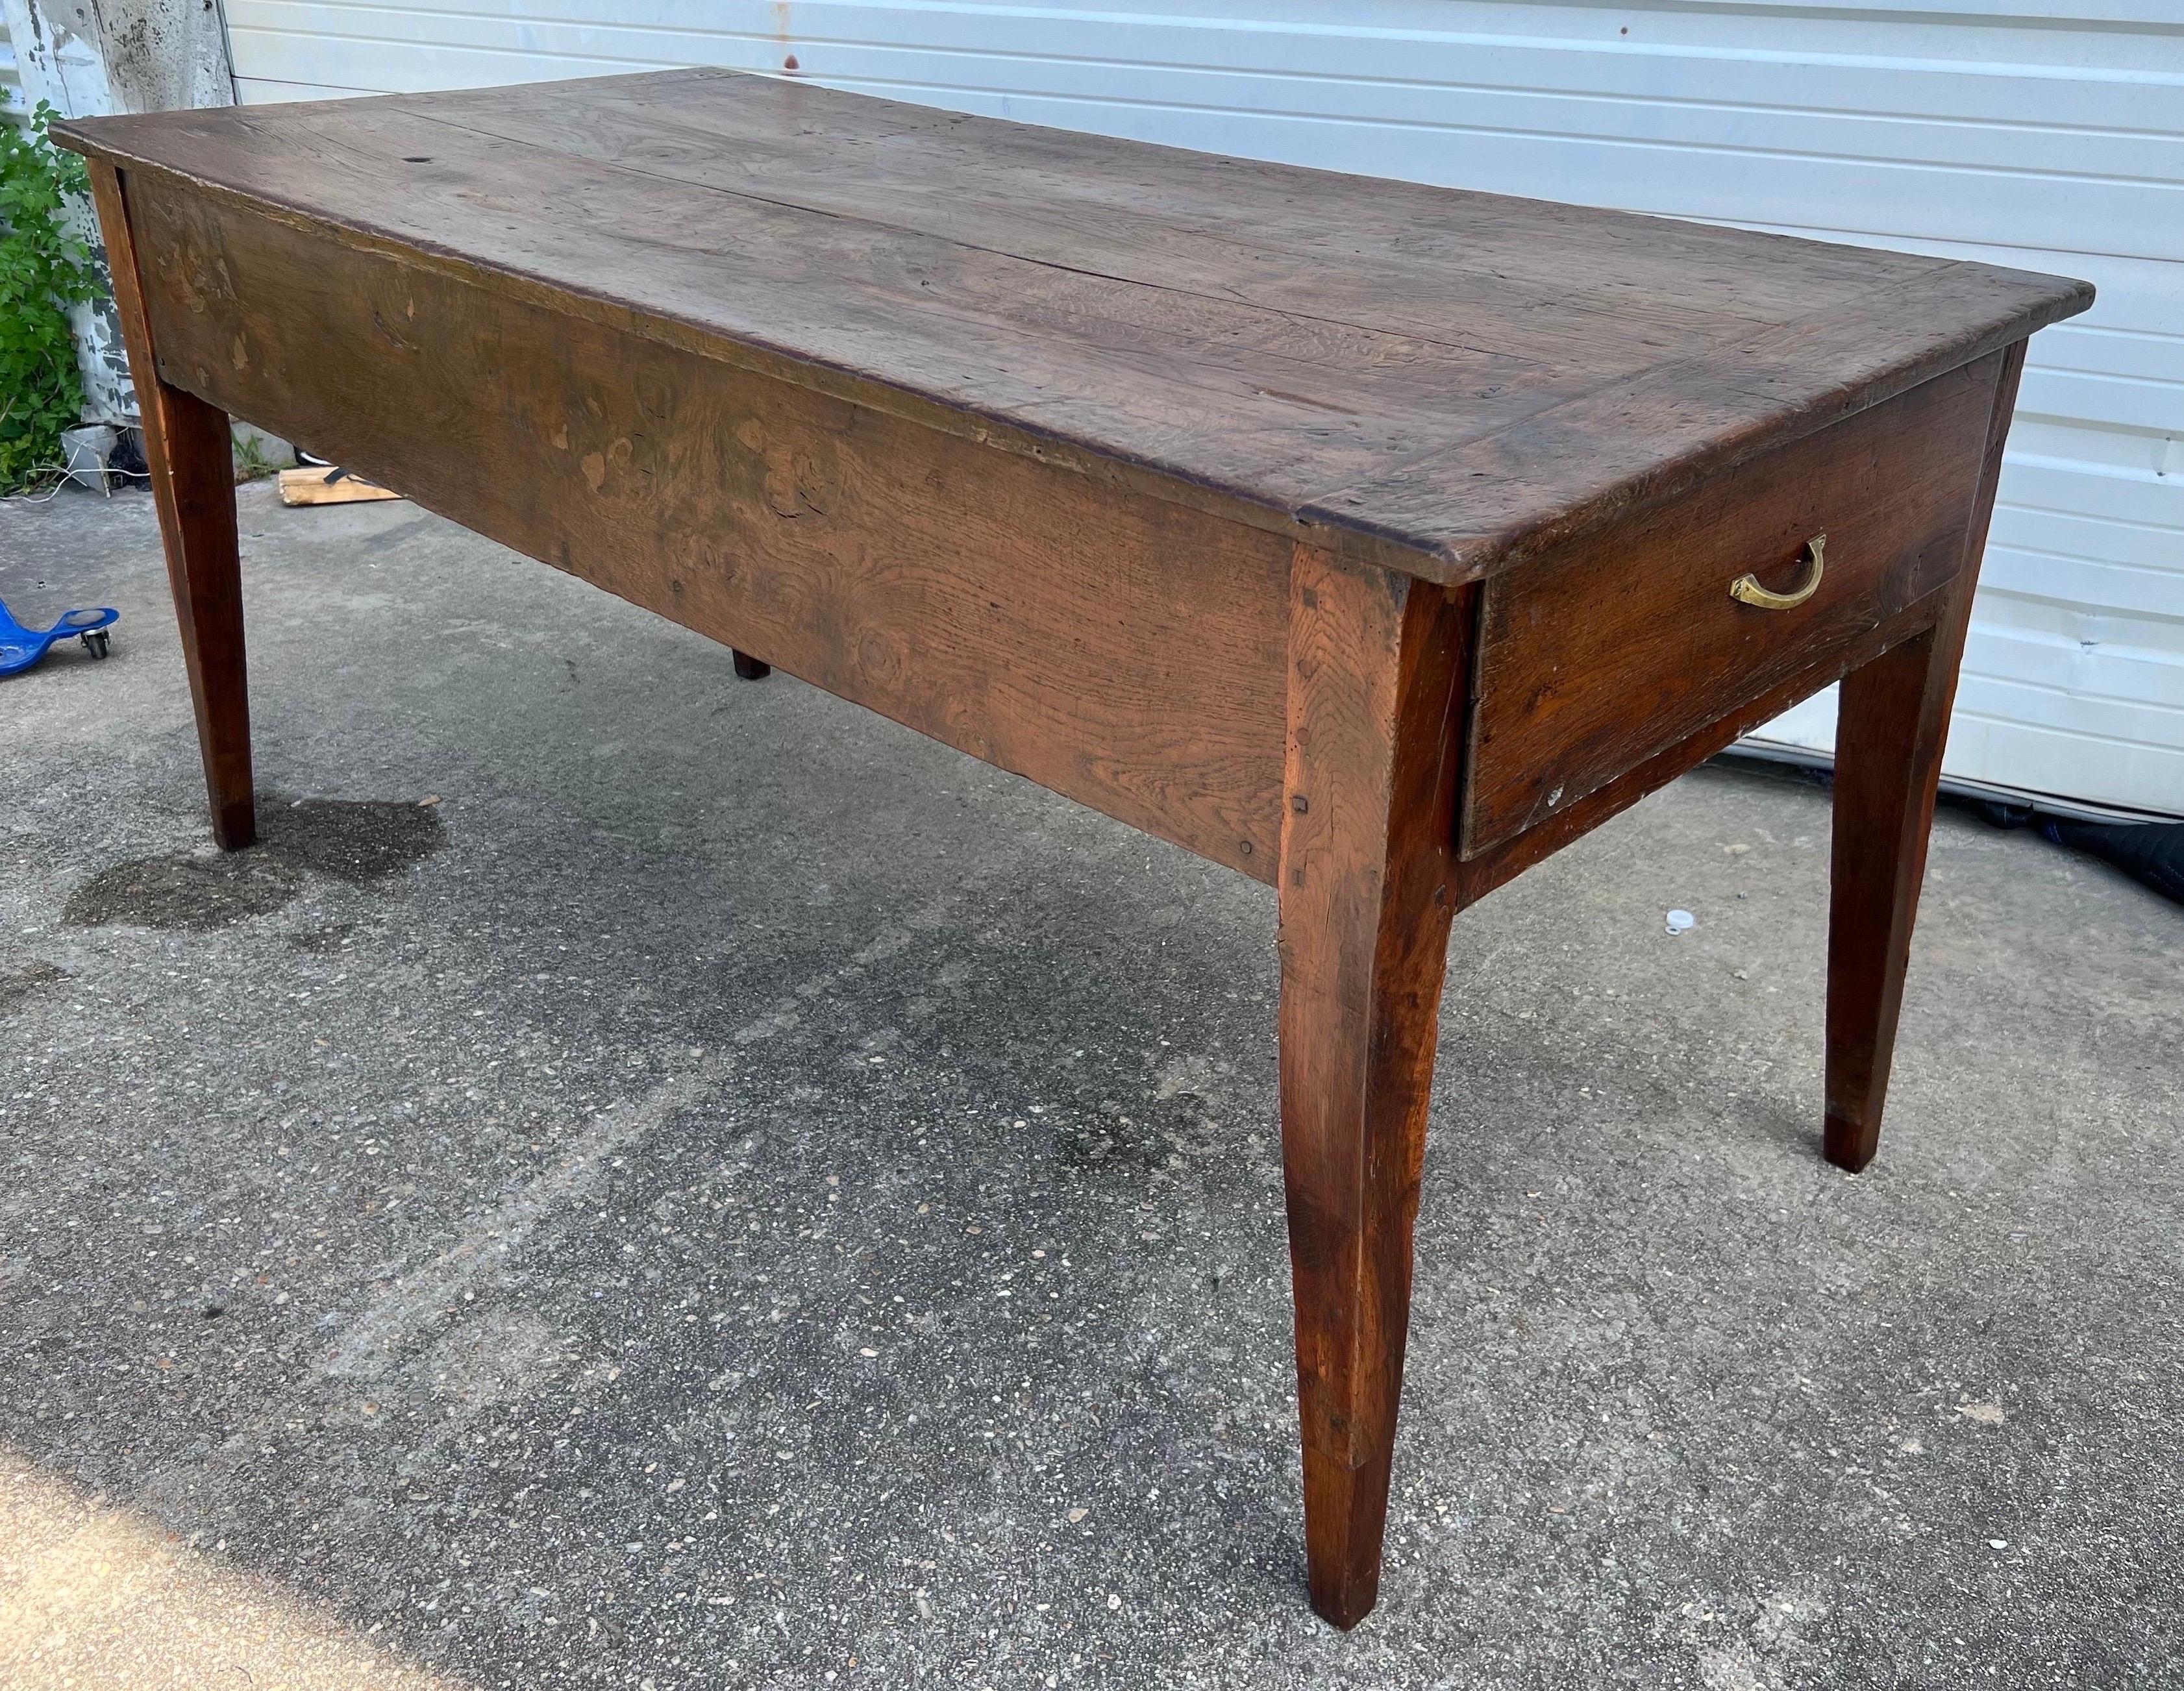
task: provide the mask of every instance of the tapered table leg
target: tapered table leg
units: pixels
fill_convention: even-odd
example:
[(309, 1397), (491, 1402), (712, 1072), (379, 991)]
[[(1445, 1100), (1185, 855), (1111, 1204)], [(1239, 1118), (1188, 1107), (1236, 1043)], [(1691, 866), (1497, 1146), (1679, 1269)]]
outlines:
[(256, 839), (231, 442), (228, 419), (222, 411), (159, 379), (142, 292), (123, 185), (113, 166), (95, 160), (88, 167), (139, 405), (145, 449), (192, 698), (215, 841), (228, 850), (247, 846)]
[(1410, 1301), (1412, 1254), (1448, 931), (1454, 909), (1452, 843), (1468, 600), (1434, 587), (1344, 566), (1301, 547), (1293, 565), (1284, 820), (1280, 863), (1280, 1085), (1288, 1217), (1293, 1270), (1309, 1579), (1313, 1607), (1337, 1627), (1353, 1627), (1375, 1604)]
[(1876, 1154), (1915, 916), (1923, 879), (1943, 753), (1971, 607), (2025, 351), (2020, 342), (2006, 356), (1999, 373), (1981, 483), (1975, 494), (1960, 571), (1936, 626), (1847, 675), (1841, 687), (1836, 751), (1826, 1021), (1825, 1156), (1852, 1173), (1867, 1166)]
[(1853, 1173), (1867, 1166), (1877, 1150), (1911, 938), (1924, 873), (1940, 770), (1970, 598), (1970, 581), (1942, 623), (1852, 672), (1841, 683), (1836, 761), (1826, 1026), (1825, 1156)]

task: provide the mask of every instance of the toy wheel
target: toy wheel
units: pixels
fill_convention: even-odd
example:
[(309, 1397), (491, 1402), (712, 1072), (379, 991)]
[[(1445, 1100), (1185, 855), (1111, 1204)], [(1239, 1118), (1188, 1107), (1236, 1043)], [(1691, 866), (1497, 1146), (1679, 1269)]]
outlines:
[(94, 659), (104, 659), (109, 656), (110, 643), (109, 632), (104, 628), (85, 632), (79, 638)]

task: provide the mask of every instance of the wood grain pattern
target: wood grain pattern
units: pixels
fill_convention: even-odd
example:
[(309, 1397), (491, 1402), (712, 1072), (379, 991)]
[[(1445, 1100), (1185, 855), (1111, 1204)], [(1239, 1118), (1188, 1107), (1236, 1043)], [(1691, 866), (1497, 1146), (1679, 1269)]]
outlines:
[(711, 70), (454, 94), (63, 124), (67, 145), (176, 176), (210, 194), (575, 314), (1427, 579), (1451, 583), (1500, 571), (2085, 306), (2084, 286), (2010, 271), (1205, 156), (955, 114)]
[[(429, 120), (667, 179), (950, 240), (1140, 284), (1295, 311), (1341, 301), (1340, 320), (1458, 347), (1473, 342), (1482, 314), (1519, 320), (1524, 345), (1557, 364), (1623, 354), (1640, 342), (1618, 320), (1635, 319), (1663, 343), (1638, 361), (1714, 341), (1724, 320), (1763, 325), (1939, 269), (1942, 260), (1865, 249), (1777, 242), (1801, 261), (1753, 272), (1750, 236), (1702, 225), (1637, 220), (1576, 207), (1331, 173), (995, 120), (717, 70), (590, 81), (574, 125), (569, 103), (550, 84), (405, 97), (389, 103)], [(1613, 247), (1617, 263), (1580, 273), (1565, 262), (1570, 244), (1585, 239)]]
[(256, 837), (243, 622), (231, 431), (227, 416), (195, 395), (159, 381), (144, 292), (123, 181), (113, 166), (94, 160), (89, 170), (93, 197), (104, 233), (109, 270), (139, 405), (144, 453), (156, 506), (195, 716), (215, 842), (226, 850), (248, 847)]
[[(1695, 492), (1486, 587), (1462, 841), (1468, 858), (1503, 843), (1795, 673), (1819, 671), (1859, 635), (1932, 591), (1960, 569), (2001, 362), (2000, 353), (1949, 373), (1702, 487)], [(1731, 599), (1728, 586), (1747, 570), (1779, 587), (1795, 576), (1808, 540), (1826, 534), (1825, 570), (1814, 597), (1791, 611), (1758, 609)]]
[(1825, 1156), (1853, 1172), (1869, 1165), (1877, 1148), (1947, 728), (1972, 602), (2024, 355), (2022, 343), (2008, 351), (1994, 387), (1982, 462), (1958, 572), (1934, 626), (1847, 674), (1840, 695), (1836, 743), (1827, 1005)]
[(1548, 818), (1474, 857), (1460, 860), (1456, 873), (1459, 909), (1468, 905), (1765, 723), (1879, 654), (1933, 626), (1946, 606), (1951, 590), (1945, 587), (1859, 636), (1826, 663), (1799, 670), (1788, 678), (1740, 700), (1702, 730), (1632, 765), (1581, 799), (1557, 807)]
[(1969, 267), (1928, 282), (1878, 291), (1842, 310), (1765, 330), (1713, 356), (1671, 360), (1448, 450), (1424, 455), (1391, 476), (1323, 497), (1301, 514), (1308, 522), (1358, 522), (1382, 537), (1417, 536), (1443, 566), (1435, 580), (1508, 574), (1674, 501), (1706, 481), (1747, 465), (1880, 402), (2003, 348), (2040, 325), (2086, 309), (2091, 291), (2020, 319), (2024, 287), (2014, 274)]
[(164, 374), (460, 522), (900, 722), (1264, 881), (1272, 879), (1278, 846), (1288, 546), (1273, 537), (722, 364), (510, 299), (435, 271), (337, 248), (322, 236), (204, 199), (161, 179), (132, 195), (132, 213), (164, 262), (146, 286)]
[(1284, 816), (1279, 886), (1283, 1143), (1295, 1308), (1310, 1585), (1315, 1609), (1338, 1627), (1352, 1627), (1375, 1603), (1409, 1309), (1412, 1253), (1452, 898), (1452, 834), (1470, 598), (1379, 570), (1358, 571), (1301, 546), (1293, 569)]

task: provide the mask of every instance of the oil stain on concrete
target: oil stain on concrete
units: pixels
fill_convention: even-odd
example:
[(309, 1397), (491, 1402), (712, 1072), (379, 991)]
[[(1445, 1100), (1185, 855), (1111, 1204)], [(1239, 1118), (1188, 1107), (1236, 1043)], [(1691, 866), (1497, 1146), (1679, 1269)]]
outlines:
[(289, 801), (275, 800), (261, 806), (260, 821), (265, 850), (305, 871), (359, 886), (381, 882), (442, 848), (447, 834), (436, 803), (302, 799)]
[(23, 1004), (45, 987), (67, 978), (67, 972), (57, 965), (40, 959), (15, 971), (0, 976), (0, 1015), (3, 1015)]
[(302, 889), (303, 876), (294, 866), (263, 850), (211, 856), (177, 854), (125, 861), (100, 872), (71, 894), (64, 909), (64, 925), (86, 927), (119, 925), (173, 930), (209, 930), (275, 911), (289, 903)]
[(212, 930), (281, 909), (301, 893), (309, 875), (320, 875), (358, 887), (381, 883), (443, 846), (447, 831), (434, 804), (407, 802), (279, 798), (267, 794), (259, 802), (260, 843), (250, 850), (213, 855), (186, 851), (129, 860), (101, 871), (75, 890), (64, 906), (64, 923), (74, 926), (131, 926), (170, 930)]

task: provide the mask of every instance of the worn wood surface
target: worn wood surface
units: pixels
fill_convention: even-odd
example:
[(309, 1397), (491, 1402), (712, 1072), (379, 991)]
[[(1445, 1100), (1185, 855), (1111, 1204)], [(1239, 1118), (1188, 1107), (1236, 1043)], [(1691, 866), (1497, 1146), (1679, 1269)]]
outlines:
[[(1502, 843), (1791, 676), (1822, 666), (1860, 635), (1932, 591), (1960, 568), (2003, 357), (1994, 353), (1732, 472), (1718, 475), (1691, 494), (1487, 584), (1478, 659), (1480, 686), (1462, 820), (1467, 858)], [(1731, 598), (1730, 582), (1749, 571), (1779, 589), (1797, 576), (1807, 542), (1825, 534), (1825, 569), (1817, 592), (1794, 609), (1761, 609)]]
[(131, 179), (131, 210), (164, 263), (146, 279), (163, 370), (274, 431), (510, 546), (975, 755), (1262, 880), (1272, 879), (1278, 843), (1289, 544), (1273, 536), (608, 327), (569, 318), (454, 276), (340, 248), (321, 234), (237, 210), (161, 178)]
[(1580, 800), (1558, 807), (1541, 822), (1474, 857), (1460, 859), (1456, 873), (1459, 908), (1466, 907), (1579, 837), (1861, 665), (1930, 627), (1946, 606), (1946, 587), (1862, 634), (1826, 665), (1817, 665), (1738, 702), (1699, 731), (1635, 764)]
[(70, 122), (57, 128), (65, 143), (455, 275), (944, 428), (1445, 582), (1498, 570), (1687, 488), (1697, 479), (2084, 308), (2090, 290), (2053, 278), (1479, 194), (1374, 181), (1035, 129), (722, 71), (703, 70), (450, 94)]
[(1315, 1608), (1339, 1627), (1352, 1627), (1375, 1602), (1410, 1302), (1412, 1248), (1452, 898), (1451, 818), (1458, 776), (1471, 590), (1447, 591), (1379, 570), (1354, 570), (1311, 548), (1298, 548), (1293, 570), (1284, 813), (1279, 885), (1283, 1146), (1295, 1299), (1310, 1587)]
[(1855, 1172), (1875, 1155), (1947, 729), (1970, 614), (2025, 349), (2021, 343), (2005, 353), (1992, 393), (1984, 450), (1957, 571), (1933, 627), (1848, 673), (1840, 692), (1835, 776), (1826, 1028), (1825, 1153), (1830, 1160)]
[(197, 395), (157, 381), (141, 264), (120, 180), (113, 167), (95, 159), (89, 169), (92, 197), (101, 220), (115, 303), (136, 388), (145, 458), (158, 515), (196, 720), (214, 838), (222, 848), (234, 850), (253, 843), (256, 832), (232, 448), (228, 417)]

